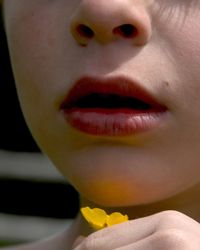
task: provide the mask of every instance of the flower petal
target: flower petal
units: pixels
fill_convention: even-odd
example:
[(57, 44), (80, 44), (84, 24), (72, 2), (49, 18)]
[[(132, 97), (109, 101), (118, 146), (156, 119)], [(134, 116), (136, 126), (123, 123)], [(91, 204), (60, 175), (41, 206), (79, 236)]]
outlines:
[(92, 209), (88, 207), (83, 207), (85, 208), (81, 208), (81, 212), (83, 216), (94, 229), (97, 230), (104, 228), (106, 225), (107, 215), (105, 211), (103, 209), (95, 208)]
[(115, 212), (111, 214), (107, 217), (107, 222), (106, 220), (107, 226), (111, 226), (115, 224), (121, 223), (127, 221), (128, 221), (128, 216), (126, 215), (122, 215), (122, 214), (118, 212)]

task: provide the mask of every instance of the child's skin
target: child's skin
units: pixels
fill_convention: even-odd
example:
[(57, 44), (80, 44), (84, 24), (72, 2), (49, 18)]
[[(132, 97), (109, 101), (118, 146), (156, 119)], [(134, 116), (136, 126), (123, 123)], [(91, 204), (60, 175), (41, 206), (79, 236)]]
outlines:
[[(35, 138), (41, 148), (55, 164), (55, 165), (80, 193), (82, 206), (103, 207), (109, 212), (118, 210), (129, 215), (131, 221), (92, 233), (79, 215), (70, 230), (45, 241), (28, 246), (12, 249), (57, 250), (71, 249), (82, 250), (112, 249), (129, 250), (196, 250), (200, 248), (200, 95), (200, 0), (46, 0), (3, 0), (5, 27), (16, 84), (24, 115)], [(109, 136), (89, 135), (73, 128), (67, 123), (60, 109), (60, 105), (66, 95), (78, 79), (85, 75), (104, 78), (119, 76), (126, 76), (137, 81), (160, 102), (166, 106), (168, 111), (160, 125), (154, 129), (128, 136)], [(135, 36), (128, 39), (121, 33), (114, 34), (113, 30), (125, 23), (131, 24), (137, 31)], [(83, 33), (77, 33), (76, 27), (81, 24), (89, 26), (95, 35), (90, 39)]]

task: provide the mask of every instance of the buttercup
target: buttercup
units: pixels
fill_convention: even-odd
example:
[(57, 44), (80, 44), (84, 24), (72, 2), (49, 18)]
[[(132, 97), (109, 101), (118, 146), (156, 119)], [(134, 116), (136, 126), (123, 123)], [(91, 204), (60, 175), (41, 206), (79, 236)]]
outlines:
[(1, 0), (4, 23), (15, 82), (23, 113), (32, 134), (44, 154), (48, 156), (55, 166), (80, 193), (80, 207), (100, 208), (111, 214), (116, 211), (128, 215), (130, 220), (98, 230), (93, 230), (79, 212), (71, 228), (50, 238), (24, 245), (7, 248), (11, 250), (109, 250), (113, 249), (126, 250), (200, 250), (200, 78), (200, 0), (55, 0)]

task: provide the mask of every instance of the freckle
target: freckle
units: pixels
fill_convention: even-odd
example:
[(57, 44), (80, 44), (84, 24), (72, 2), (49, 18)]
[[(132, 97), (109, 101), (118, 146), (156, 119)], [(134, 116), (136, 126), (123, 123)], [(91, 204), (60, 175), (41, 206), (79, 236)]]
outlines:
[(164, 83), (166, 87), (169, 87), (169, 83), (170, 82), (166, 81)]

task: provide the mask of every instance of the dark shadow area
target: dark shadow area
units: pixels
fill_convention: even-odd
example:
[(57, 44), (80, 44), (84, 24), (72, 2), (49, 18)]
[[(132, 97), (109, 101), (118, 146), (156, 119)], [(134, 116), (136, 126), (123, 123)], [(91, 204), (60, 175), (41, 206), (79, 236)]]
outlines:
[(40, 216), (44, 217), (63, 218), (74, 218), (78, 211), (79, 204), (78, 199), (78, 195), (74, 188), (68, 184), (47, 182), (34, 182), (23, 180), (8, 179), (4, 179), (0, 178), (1, 201), (0, 204), (0, 212), (11, 214), (22, 215)]

